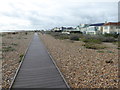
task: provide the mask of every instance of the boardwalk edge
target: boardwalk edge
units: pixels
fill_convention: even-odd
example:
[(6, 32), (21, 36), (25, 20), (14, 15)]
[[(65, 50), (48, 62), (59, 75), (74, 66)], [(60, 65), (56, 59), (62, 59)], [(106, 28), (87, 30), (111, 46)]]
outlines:
[(16, 78), (21, 67), (25, 57), (31, 43), (33, 39), (33, 36), (35, 35), (33, 35), (29, 43), (27, 48), (24, 53), (24, 56), (23, 56), (21, 61), (14, 76), (10, 86), (8, 90), (11, 90)]
[[(68, 88), (70, 88), (70, 87), (64, 77), (62, 73), (58, 67), (56, 63), (50, 53), (47, 49), (47, 48), (42, 39), (40, 39), (40, 35), (39, 38), (43, 43), (41, 44), (44, 44), (44, 47), (52, 61), (56, 68), (60, 74), (60, 75), (63, 79), (63, 80)], [(39, 35), (41, 34), (37, 34)]]

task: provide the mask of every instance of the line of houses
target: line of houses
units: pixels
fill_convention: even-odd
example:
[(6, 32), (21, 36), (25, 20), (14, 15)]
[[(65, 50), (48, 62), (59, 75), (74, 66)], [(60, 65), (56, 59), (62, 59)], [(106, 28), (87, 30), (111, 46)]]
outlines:
[(106, 34), (104, 33), (112, 34), (116, 34), (120, 33), (120, 22), (106, 22), (104, 23), (89, 24), (81, 24), (76, 27), (77, 28), (69, 27), (58, 27), (60, 28), (56, 27), (51, 30), (51, 31), (56, 32), (60, 32), (68, 34), (72, 33), (76, 33), (91, 34)]

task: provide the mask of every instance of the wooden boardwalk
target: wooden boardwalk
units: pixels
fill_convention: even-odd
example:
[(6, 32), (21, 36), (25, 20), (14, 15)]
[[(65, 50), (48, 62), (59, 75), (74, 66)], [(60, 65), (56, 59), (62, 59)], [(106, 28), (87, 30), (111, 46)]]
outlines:
[(25, 57), (21, 67), (15, 80), (12, 86), (12, 88), (67, 88), (69, 87), (61, 75), (59, 71), (56, 67), (56, 66), (53, 62), (44, 46), (40, 40), (38, 35), (37, 34), (36, 32), (31, 43)]

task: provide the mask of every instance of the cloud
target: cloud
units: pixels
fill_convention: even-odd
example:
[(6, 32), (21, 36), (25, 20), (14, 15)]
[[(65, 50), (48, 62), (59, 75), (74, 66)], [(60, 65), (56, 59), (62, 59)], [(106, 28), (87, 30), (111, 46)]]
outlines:
[(15, 30), (20, 29), (47, 29), (55, 27), (66, 26), (76, 26), (81, 23), (94, 23), (108, 21), (117, 21), (118, 17), (118, 4), (117, 0), (103, 0), (103, 2), (102, 2), (99, 0), (98, 1), (100, 2), (95, 2), (95, 0), (86, 0), (90, 2), (84, 2), (85, 0), (45, 0), (5, 0), (4, 1), (2, 0), (2, 3), (0, 3), (0, 29), (5, 30), (11, 29)]

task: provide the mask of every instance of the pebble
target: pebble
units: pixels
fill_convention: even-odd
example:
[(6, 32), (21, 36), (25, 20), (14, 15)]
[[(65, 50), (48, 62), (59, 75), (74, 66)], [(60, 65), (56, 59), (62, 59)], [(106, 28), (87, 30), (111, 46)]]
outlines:
[[(113, 79), (112, 75), (117, 76), (118, 76), (118, 65), (117, 67), (118, 61), (118, 49), (115, 48), (117, 47), (112, 48), (108, 48), (103, 50), (104, 51), (108, 50), (110, 51), (114, 51), (114, 53), (98, 53), (96, 49), (96, 51), (91, 49), (92, 50), (87, 49), (82, 46), (82, 42), (76, 42), (70, 43), (72, 42), (67, 42), (66, 40), (62, 40), (56, 39), (49, 35), (40, 35), (40, 36), (44, 43), (47, 47), (52, 56), (57, 63), (58, 61), (58, 64), (57, 64), (60, 69), (60, 70), (63, 74), (67, 82), (69, 83), (70, 87), (75, 88), (106, 88), (110, 87), (114, 88), (118, 88), (118, 82), (117, 84), (118, 77), (114, 77)], [(112, 61), (106, 63), (107, 60), (111, 60), (112, 58)], [(112, 80), (110, 83), (109, 80)], [(111, 63), (113, 64), (108, 64)], [(107, 83), (105, 82), (108, 81)], [(59, 61), (60, 59), (60, 63)], [(116, 64), (116, 68), (115, 66)], [(91, 83), (92, 81), (92, 85)]]

